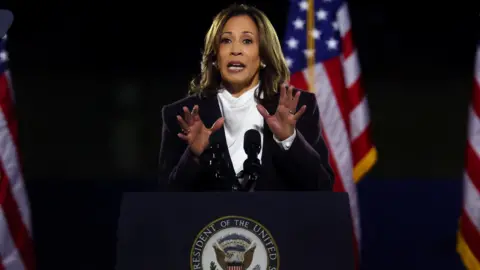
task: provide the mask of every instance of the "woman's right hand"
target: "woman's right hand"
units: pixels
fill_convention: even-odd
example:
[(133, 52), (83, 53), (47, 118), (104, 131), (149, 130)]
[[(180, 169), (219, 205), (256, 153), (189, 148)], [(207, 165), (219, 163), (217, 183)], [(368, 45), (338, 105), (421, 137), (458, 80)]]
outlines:
[(210, 135), (222, 127), (224, 123), (224, 117), (218, 118), (211, 128), (206, 128), (198, 113), (199, 109), (199, 105), (195, 105), (190, 113), (189, 109), (187, 107), (183, 107), (184, 114), (184, 118), (177, 114), (177, 119), (182, 129), (183, 133), (178, 133), (178, 137), (187, 142), (189, 146), (191, 151), (198, 157), (202, 154), (204, 150), (208, 147)]

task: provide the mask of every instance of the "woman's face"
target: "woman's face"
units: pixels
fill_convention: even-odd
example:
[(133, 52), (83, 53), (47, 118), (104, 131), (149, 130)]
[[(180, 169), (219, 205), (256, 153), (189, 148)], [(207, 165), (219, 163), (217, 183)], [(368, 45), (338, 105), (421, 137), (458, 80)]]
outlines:
[(217, 58), (217, 62), (224, 84), (230, 85), (236, 87), (250, 87), (258, 83), (259, 77), (258, 73), (260, 64), (259, 47), (259, 34), (256, 25), (252, 19), (246, 15), (231, 17), (225, 25), (220, 37), (220, 44)]

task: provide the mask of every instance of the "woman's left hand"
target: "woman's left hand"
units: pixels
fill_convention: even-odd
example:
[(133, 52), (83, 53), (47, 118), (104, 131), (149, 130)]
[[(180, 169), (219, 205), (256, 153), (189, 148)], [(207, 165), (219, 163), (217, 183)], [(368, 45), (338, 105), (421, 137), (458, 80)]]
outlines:
[(293, 97), (293, 86), (284, 85), (281, 87), (279, 103), (275, 114), (271, 115), (268, 112), (261, 104), (257, 105), (257, 108), (262, 116), (265, 118), (267, 124), (274, 135), (278, 140), (282, 141), (293, 135), (295, 129), (296, 123), (304, 113), (306, 109), (306, 105), (303, 105), (297, 113), (296, 110), (299, 100), (300, 94), (301, 94), (299, 90)]

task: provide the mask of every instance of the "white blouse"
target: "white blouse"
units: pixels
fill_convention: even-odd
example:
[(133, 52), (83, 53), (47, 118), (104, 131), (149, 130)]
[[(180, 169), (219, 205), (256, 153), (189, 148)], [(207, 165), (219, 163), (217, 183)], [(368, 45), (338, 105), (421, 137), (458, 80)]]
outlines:
[[(225, 120), (224, 127), (227, 145), (236, 175), (243, 170), (243, 164), (247, 156), (243, 148), (244, 138), (245, 132), (250, 129), (254, 129), (259, 131), (261, 138), (261, 143), (262, 147), (258, 156), (260, 162), (263, 151), (263, 129), (264, 119), (256, 107), (257, 103), (255, 99), (255, 94), (259, 87), (259, 83), (238, 97), (234, 97), (225, 89), (220, 89), (218, 93), (218, 100), (222, 114)], [(288, 150), (292, 143), (296, 135), (296, 130), (292, 136), (283, 141), (279, 141), (274, 136), (274, 140), (285, 150)]]

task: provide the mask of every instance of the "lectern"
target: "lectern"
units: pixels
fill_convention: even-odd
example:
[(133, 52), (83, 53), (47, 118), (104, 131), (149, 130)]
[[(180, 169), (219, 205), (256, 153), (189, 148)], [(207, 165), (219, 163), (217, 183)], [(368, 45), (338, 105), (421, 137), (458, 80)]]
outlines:
[(221, 270), (291, 270), (308, 269), (331, 270), (354, 270), (353, 230), (348, 197), (348, 193), (318, 192), (201, 192), (195, 193), (139, 192), (124, 194), (118, 223), (116, 265), (116, 270), (182, 270), (186, 269)]

